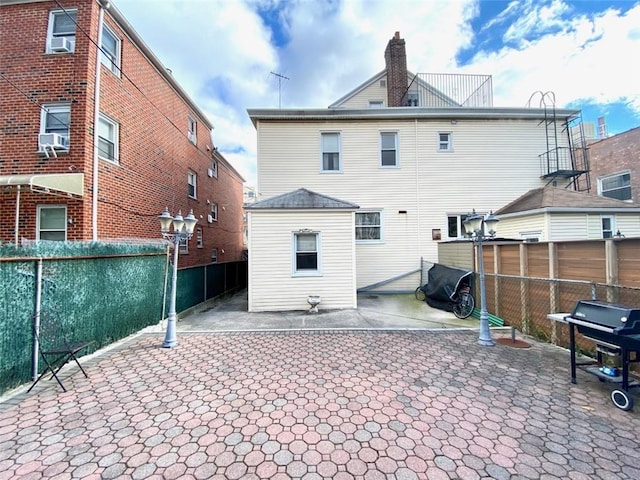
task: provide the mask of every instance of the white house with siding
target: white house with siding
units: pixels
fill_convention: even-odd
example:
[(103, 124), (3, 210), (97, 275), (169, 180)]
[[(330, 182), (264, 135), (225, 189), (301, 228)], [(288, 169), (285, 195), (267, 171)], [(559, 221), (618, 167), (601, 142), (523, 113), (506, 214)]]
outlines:
[[(257, 131), (257, 152), (258, 199), (266, 199), (303, 187), (361, 206), (354, 214), (356, 288), (360, 291), (412, 292), (418, 284), (421, 258), (437, 263), (437, 241), (463, 238), (462, 219), (473, 209), (480, 213), (489, 213), (532, 189), (542, 187), (551, 182), (563, 187), (573, 182), (582, 173), (580, 147), (570, 135), (575, 129), (567, 128), (581, 116), (578, 110), (552, 108), (547, 104), (549, 97), (543, 95), (537, 108), (497, 108), (492, 105), (491, 80), (488, 76), (412, 75), (407, 71), (404, 42), (397, 33), (390, 41), (385, 54), (387, 68), (326, 109), (249, 109), (248, 113)], [(259, 239), (251, 238), (249, 250), (265, 248)], [(259, 221), (275, 221), (277, 217), (263, 217)]]
[(640, 237), (640, 205), (620, 200), (553, 187), (545, 187), (531, 190), (498, 210), (500, 236), (528, 241), (560, 241), (611, 238), (617, 235), (628, 237)]
[(319, 309), (345, 309), (357, 307), (355, 264), (355, 233), (354, 215), (357, 205), (304, 189), (298, 189), (247, 206), (249, 233), (248, 310), (252, 312), (261, 311), (310, 310), (309, 297), (317, 297), (320, 301)]

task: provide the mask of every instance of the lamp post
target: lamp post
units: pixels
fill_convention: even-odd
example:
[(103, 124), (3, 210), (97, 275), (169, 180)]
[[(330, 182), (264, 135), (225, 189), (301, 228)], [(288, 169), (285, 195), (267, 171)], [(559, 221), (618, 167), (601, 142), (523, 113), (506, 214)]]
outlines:
[[(194, 216), (192, 209), (186, 218), (182, 218), (181, 211), (173, 218), (166, 207), (162, 214), (158, 216), (161, 226), (161, 233), (163, 237), (173, 244), (174, 251), (171, 290), (166, 332), (164, 341), (161, 347), (170, 348), (177, 346), (176, 327), (176, 299), (177, 277), (177, 270), (179, 247), (181, 241), (190, 239), (193, 233), (197, 220)], [(173, 223), (173, 232), (169, 231)]]
[[(480, 277), (480, 301), (481, 305), (480, 314), (480, 329), (478, 343), (484, 346), (494, 346), (495, 344), (491, 337), (486, 306), (486, 300), (485, 277), (483, 257), (483, 241), (494, 237), (496, 232), (495, 229), (499, 220), (494, 216), (492, 212), (487, 216), (476, 214), (475, 209), (472, 214), (468, 215), (463, 223), (466, 233), (470, 235), (473, 241), (478, 247), (478, 266)], [(487, 230), (485, 234), (485, 227)]]

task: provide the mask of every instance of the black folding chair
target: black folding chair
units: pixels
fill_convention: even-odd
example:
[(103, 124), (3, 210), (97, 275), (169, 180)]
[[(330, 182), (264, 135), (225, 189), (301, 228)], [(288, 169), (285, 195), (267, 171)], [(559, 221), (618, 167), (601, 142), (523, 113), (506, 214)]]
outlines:
[(66, 389), (60, 379), (58, 374), (63, 367), (73, 359), (87, 379), (88, 376), (78, 360), (77, 355), (82, 351), (95, 342), (93, 341), (82, 341), (72, 340), (68, 335), (59, 314), (55, 314), (41, 313), (39, 325), (34, 322), (34, 338), (37, 343), (40, 355), (46, 367), (28, 390), (29, 393), (41, 379), (49, 373), (51, 373), (51, 377), (56, 379), (62, 390), (66, 392)]

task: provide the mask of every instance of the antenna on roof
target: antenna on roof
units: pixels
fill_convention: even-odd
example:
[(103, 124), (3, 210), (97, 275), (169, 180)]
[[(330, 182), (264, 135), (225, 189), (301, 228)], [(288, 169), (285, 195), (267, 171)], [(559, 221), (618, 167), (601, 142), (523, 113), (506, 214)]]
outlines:
[(286, 80), (290, 80), (290, 78), (275, 72), (270, 72), (270, 73), (278, 78), (279, 88), (279, 101), (278, 108), (281, 108), (281, 84), (283, 79)]

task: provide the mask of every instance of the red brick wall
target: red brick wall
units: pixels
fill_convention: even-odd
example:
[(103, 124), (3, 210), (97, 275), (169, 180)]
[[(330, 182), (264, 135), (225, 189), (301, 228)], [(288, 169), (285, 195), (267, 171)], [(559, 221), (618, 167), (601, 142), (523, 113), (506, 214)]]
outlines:
[(393, 38), (389, 41), (385, 51), (385, 60), (387, 72), (387, 81), (388, 103), (388, 107), (399, 107), (406, 106), (406, 96), (408, 84), (405, 40), (399, 37), (399, 32), (396, 32)]
[(640, 202), (640, 126), (619, 134), (596, 142), (589, 145), (589, 149), (591, 172), (591, 177), (593, 192), (597, 192), (598, 177), (629, 171), (631, 172), (632, 201), (636, 202)]
[[(166, 205), (174, 215), (180, 210), (186, 216), (192, 208), (204, 231), (204, 247), (198, 250), (195, 235), (190, 242), (188, 255), (181, 255), (180, 266), (210, 263), (212, 248), (219, 248), (219, 262), (240, 260), (242, 248), (242, 179), (220, 159), (217, 179), (207, 177), (213, 146), (205, 119), (199, 117), (124, 33), (109, 15), (105, 13), (105, 20), (122, 40), (122, 74), (120, 78), (101, 65), (100, 111), (119, 123), (119, 164), (99, 159), (98, 180), (98, 239), (123, 238), (160, 238), (158, 216)], [(26, 4), (0, 7), (0, 62), (3, 72), (13, 84), (0, 80), (0, 175), (81, 172), (85, 174), (84, 197), (80, 200), (30, 193), (21, 195), (19, 233), (21, 238), (34, 239), (36, 234), (36, 205), (46, 203), (66, 203), (74, 224), (68, 225), (68, 239), (73, 240), (92, 240), (94, 80), (97, 48), (80, 30), (76, 30), (76, 45), (74, 54), (46, 55), (45, 48), (49, 11), (58, 7), (54, 2), (36, 2)], [(47, 160), (36, 153), (40, 119), (40, 107), (19, 92), (17, 88), (31, 95), (38, 104), (68, 100), (71, 104), (70, 152)], [(16, 192), (4, 190), (0, 195), (0, 241), (13, 242)], [(78, 0), (73, 2), (62, 2), (63, 6), (78, 7), (78, 24), (95, 40), (98, 32), (98, 4), (92, 0)], [(188, 197), (187, 174), (190, 169), (197, 174), (197, 199)], [(188, 116), (197, 120), (197, 147), (187, 139)], [(207, 223), (210, 205), (207, 201), (219, 204), (219, 222)]]

